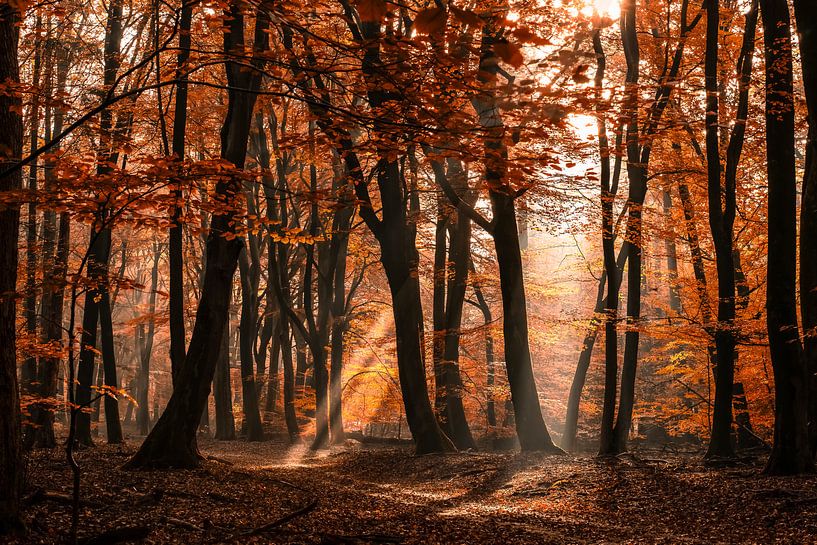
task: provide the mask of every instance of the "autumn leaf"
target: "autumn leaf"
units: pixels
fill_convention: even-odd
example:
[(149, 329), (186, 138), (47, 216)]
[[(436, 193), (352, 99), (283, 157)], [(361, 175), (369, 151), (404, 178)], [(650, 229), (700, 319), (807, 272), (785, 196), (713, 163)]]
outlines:
[(428, 34), (436, 34), (440, 32), (445, 28), (446, 18), (446, 14), (444, 10), (437, 7), (422, 10), (417, 15), (414, 23), (416, 28), (419, 33)]
[(358, 0), (356, 3), (357, 10), (360, 17), (363, 22), (380, 22), (385, 15), (387, 11), (385, 0)]
[(474, 26), (478, 26), (482, 24), (482, 20), (479, 15), (470, 10), (460, 9), (452, 5), (449, 9), (453, 16), (464, 24)]
[(495, 44), (494, 47), (494, 51), (498, 57), (507, 63), (516, 68), (520, 67), (524, 63), (524, 58), (521, 52), (521, 48), (519, 45), (507, 42)]

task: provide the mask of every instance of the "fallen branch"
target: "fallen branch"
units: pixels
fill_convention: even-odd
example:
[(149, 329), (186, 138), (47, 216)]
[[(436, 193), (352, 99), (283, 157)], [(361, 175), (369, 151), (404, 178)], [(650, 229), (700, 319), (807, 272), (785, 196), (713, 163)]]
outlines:
[(175, 526), (181, 527), (195, 531), (203, 532), (206, 530), (198, 526), (189, 522), (179, 519), (171, 517), (162, 517), (161, 522)]
[(213, 545), (221, 543), (227, 543), (237, 539), (249, 537), (265, 533), (285, 524), (290, 521), (306, 514), (314, 510), (318, 503), (318, 499), (313, 499), (308, 504), (303, 507), (269, 523), (242, 532), (236, 533), (225, 538), (217, 539), (210, 542)]
[(234, 466), (234, 463), (228, 460), (211, 455), (207, 455), (206, 459), (230, 466)]
[[(26, 499), (27, 504), (34, 504), (46, 501), (52, 501), (58, 503), (69, 505), (73, 504), (73, 497), (68, 494), (47, 491), (43, 489), (38, 489)], [(84, 507), (99, 508), (104, 507), (103, 503), (90, 500), (80, 500), (80, 505)]]

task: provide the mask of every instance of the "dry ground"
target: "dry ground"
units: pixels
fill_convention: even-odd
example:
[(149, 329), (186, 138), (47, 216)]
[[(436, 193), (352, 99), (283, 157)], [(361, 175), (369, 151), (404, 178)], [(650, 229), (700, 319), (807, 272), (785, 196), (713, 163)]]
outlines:
[[(202, 452), (210, 457), (199, 470), (142, 472), (119, 469), (136, 447), (132, 442), (122, 447), (100, 446), (78, 453), (83, 472), (82, 498), (89, 503), (81, 510), (80, 537), (86, 539), (118, 527), (144, 526), (149, 533), (141, 543), (309, 543), (340, 544), (388, 543), (513, 544), (625, 543), (698, 544), (723, 543), (817, 543), (817, 478), (769, 478), (761, 476), (757, 465), (728, 469), (708, 469), (693, 457), (626, 456), (612, 461), (581, 457), (510, 453), (485, 453), (414, 457), (408, 448), (349, 446), (318, 455), (274, 441), (254, 443), (201, 441)], [(62, 543), (68, 532), (71, 508), (57, 497), (44, 499), (42, 492), (69, 494), (70, 476), (61, 451), (34, 453), (29, 462), (29, 496), (25, 516), (31, 532), (23, 543)]]

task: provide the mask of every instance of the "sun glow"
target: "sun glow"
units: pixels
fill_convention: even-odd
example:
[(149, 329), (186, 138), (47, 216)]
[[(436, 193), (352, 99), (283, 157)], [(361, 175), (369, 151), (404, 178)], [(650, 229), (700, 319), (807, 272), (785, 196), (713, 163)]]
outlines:
[(620, 0), (585, 0), (585, 8), (581, 9), (583, 14), (588, 11), (597, 13), (602, 16), (606, 16), (616, 20), (620, 15)]

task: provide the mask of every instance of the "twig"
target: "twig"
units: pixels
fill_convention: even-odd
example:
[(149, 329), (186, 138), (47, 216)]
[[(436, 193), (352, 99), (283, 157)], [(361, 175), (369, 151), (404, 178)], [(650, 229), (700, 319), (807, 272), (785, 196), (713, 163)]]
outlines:
[(304, 515), (314, 510), (319, 501), (315, 498), (310, 501), (307, 505), (282, 517), (271, 522), (243, 532), (236, 533), (228, 537), (211, 541), (211, 545), (222, 543), (227, 543), (240, 538), (245, 538), (261, 534), (267, 532), (296, 518)]

